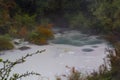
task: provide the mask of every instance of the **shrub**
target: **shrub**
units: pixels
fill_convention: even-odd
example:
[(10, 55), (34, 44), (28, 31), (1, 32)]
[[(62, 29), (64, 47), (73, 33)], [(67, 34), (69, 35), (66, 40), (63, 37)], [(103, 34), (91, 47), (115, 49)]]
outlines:
[(111, 70), (112, 80), (120, 80), (120, 42), (115, 42), (117, 43), (113, 43), (115, 44), (113, 45), (115, 49), (113, 50), (115, 51), (109, 51), (110, 54), (107, 56), (110, 58), (110, 62)]
[(74, 69), (76, 68), (73, 67), (70, 74), (67, 78), (69, 79), (67, 80), (84, 80), (82, 77), (80, 72)]
[(15, 48), (14, 47), (12, 43), (11, 44), (10, 39), (7, 35), (5, 36), (0, 36), (0, 50), (7, 50)]
[(83, 77), (79, 71), (74, 68), (76, 67), (72, 67), (72, 68), (67, 66), (65, 67), (71, 70), (70, 73), (71, 74), (65, 75), (67, 74), (60, 76), (58, 76), (57, 75), (56, 80), (62, 80), (62, 78), (60, 77), (65, 77), (66, 79), (64, 80), (88, 80), (84, 77)]
[(10, 36), (15, 37), (17, 37), (17, 33), (18, 31), (16, 27), (15, 26), (11, 26), (8, 32)]
[(111, 71), (109, 71), (105, 65), (101, 65), (98, 72), (96, 71), (95, 71), (90, 75), (89, 75), (85, 78), (88, 80), (111, 80), (112, 75), (111, 77)]
[(27, 36), (28, 32), (26, 27), (22, 27), (18, 32), (19, 37), (21, 38), (25, 38)]
[(41, 20), (40, 18), (40, 23), (41, 25), (45, 25), (50, 23), (50, 20), (47, 18), (42, 18)]
[(38, 27), (31, 33), (30, 33), (29, 37), (29, 41), (33, 43), (41, 45), (46, 44), (47, 44), (47, 42), (48, 40), (53, 38), (54, 37), (53, 33), (51, 29), (42, 25)]
[(41, 38), (40, 41), (37, 41), (41, 43), (37, 43), (41, 45), (47, 44), (47, 40), (45, 38)]
[(31, 16), (30, 16), (27, 14), (19, 15), (18, 13), (14, 18), (15, 20), (14, 25), (17, 26), (18, 29), (24, 26), (25, 26), (30, 29), (33, 29), (33, 25), (34, 27), (36, 23), (35, 21), (35, 17), (37, 17), (35, 15)]
[(10, 35), (8, 34), (4, 34), (6, 35), (0, 35), (0, 38), (3, 38), (9, 40), (9, 41), (12, 40)]
[(42, 36), (38, 36), (40, 35), (34, 32), (32, 32), (29, 37), (30, 42), (34, 43), (35, 44), (42, 45), (47, 44), (47, 40), (46, 39), (41, 37)]
[(53, 33), (51, 29), (47, 27), (41, 26), (39, 27), (37, 27), (35, 31), (37, 32), (35, 33), (37, 33), (41, 36), (46, 39), (50, 39), (53, 38)]

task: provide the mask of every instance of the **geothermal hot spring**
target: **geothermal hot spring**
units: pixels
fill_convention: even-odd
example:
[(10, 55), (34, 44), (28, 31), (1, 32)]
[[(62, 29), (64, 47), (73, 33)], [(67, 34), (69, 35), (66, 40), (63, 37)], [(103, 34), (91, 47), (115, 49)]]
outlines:
[[(16, 45), (15, 49), (11, 50), (2, 51), (1, 54), (4, 54), (0, 56), (3, 60), (10, 59), (8, 60), (14, 61), (17, 59), (22, 57), (29, 53), (33, 53), (37, 51), (37, 50), (41, 50), (46, 49), (46, 51), (40, 54), (35, 55), (26, 59), (26, 62), (25, 62), (14, 67), (11, 73), (11, 75), (14, 73), (24, 73), (28, 71), (30, 72), (33, 71), (41, 74), (42, 78), (40, 77), (35, 76), (31, 76), (24, 78), (23, 78), (20, 80), (55, 80), (55, 76), (60, 76), (64, 74), (68, 75), (72, 67), (76, 67), (74, 68), (84, 74), (86, 74), (90, 73), (94, 70), (98, 70), (99, 66), (103, 64), (104, 62), (104, 60), (103, 60), (106, 56), (105, 52), (105, 48), (107, 48), (107, 45), (105, 41), (98, 36), (92, 36), (85, 34), (80, 33), (82, 32), (72, 30), (68, 31), (58, 32), (60, 31), (56, 29), (55, 32), (55, 39), (50, 41), (48, 45), (45, 45), (41, 46), (32, 44), (25, 42), (20, 43), (22, 44)], [(30, 47), (30, 49), (24, 50), (19, 50), (18, 48), (22, 46), (26, 46)], [(17, 40), (16, 38), (15, 40)], [(63, 80), (65, 80), (64, 78)]]

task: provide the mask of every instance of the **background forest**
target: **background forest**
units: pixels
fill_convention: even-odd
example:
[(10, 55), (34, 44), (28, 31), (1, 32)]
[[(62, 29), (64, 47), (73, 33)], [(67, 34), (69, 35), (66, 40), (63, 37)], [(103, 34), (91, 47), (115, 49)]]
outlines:
[(37, 26), (40, 25), (52, 26), (64, 27), (68, 27), (81, 30), (81, 31), (86, 32), (97, 34), (102, 33), (111, 33), (119, 36), (120, 21), (119, 16), (120, 18), (120, 5), (119, 7), (120, 1), (118, 0), (117, 1), (111, 0), (78, 0), (80, 1), (76, 0), (0, 0), (0, 34), (4, 34), (8, 33), (12, 35), (13, 34), (18, 32), (19, 34), (21, 29), (32, 30)]

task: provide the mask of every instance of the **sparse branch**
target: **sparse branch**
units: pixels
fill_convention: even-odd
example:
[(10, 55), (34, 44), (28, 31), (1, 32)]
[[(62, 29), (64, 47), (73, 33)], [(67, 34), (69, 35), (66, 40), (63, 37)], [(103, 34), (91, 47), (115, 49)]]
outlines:
[(20, 75), (18, 74), (13, 74), (13, 76), (9, 79), (11, 80), (15, 80), (20, 79), (24, 77), (30, 76), (31, 75), (35, 75), (40, 76), (40, 74), (39, 73), (31, 72), (27, 72), (25, 73)]
[[(8, 60), (0, 62), (4, 65), (2, 66), (4, 67), (0, 68), (0, 80), (16, 80), (20, 78), (25, 77), (31, 75), (41, 75), (39, 73), (31, 72), (27, 72), (21, 75), (19, 74), (15, 74), (12, 76), (10, 76), (10, 71), (11, 73), (12, 68), (18, 64), (24, 63), (26, 60), (26, 58), (30, 57), (37, 54), (44, 52), (46, 50), (41, 50), (40, 52), (38, 49), (38, 51), (34, 53), (28, 54), (19, 59), (15, 60), (17, 61), (12, 62)], [(11, 79), (9, 79), (9, 78), (10, 78)]]

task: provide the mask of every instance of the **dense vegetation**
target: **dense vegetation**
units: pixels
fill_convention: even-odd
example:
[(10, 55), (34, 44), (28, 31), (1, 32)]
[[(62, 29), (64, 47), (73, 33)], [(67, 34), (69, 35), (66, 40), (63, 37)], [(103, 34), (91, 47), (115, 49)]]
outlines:
[[(10, 32), (12, 33), (10, 34), (17, 33), (22, 27), (26, 27), (27, 30), (31, 30), (35, 28), (36, 26), (44, 23), (45, 24), (52, 24), (59, 25), (55, 23), (63, 24), (64, 25), (58, 27), (61, 27), (65, 25), (66, 25), (70, 27), (75, 28), (86, 31), (89, 31), (93, 33), (110, 33), (117, 34), (119, 37), (120, 23), (120, 18), (119, 20), (120, 14), (120, 4), (119, 6), (120, 1), (118, 0), (117, 1), (113, 0), (72, 0), (13, 0), (9, 1), (5, 0), (1, 0), (0, 3), (0, 33), (3, 34)], [(67, 24), (65, 24), (61, 21), (66, 21)], [(60, 19), (59, 20), (59, 21), (56, 20)]]
[[(88, 76), (88, 80), (119, 80), (120, 72), (119, 70), (120, 66), (119, 61), (120, 63), (120, 47), (119, 43), (120, 37), (120, 0), (0, 0), (0, 45), (4, 45), (5, 46), (0, 46), (0, 50), (12, 49), (14, 47), (10, 41), (12, 40), (9, 37), (9, 36), (13, 38), (24, 38), (24, 39), (36, 44), (47, 44), (47, 40), (51, 39), (54, 37), (51, 28), (55, 26), (63, 27), (67, 27), (73, 29), (82, 30), (80, 31), (87, 32), (93, 34), (100, 34), (104, 35), (107, 40), (111, 42), (115, 48), (115, 55), (109, 55), (111, 64), (111, 70), (109, 71), (104, 71), (100, 73), (97, 73), (92, 76)], [(78, 78), (79, 79), (67, 79), (70, 80), (83, 80)]]

